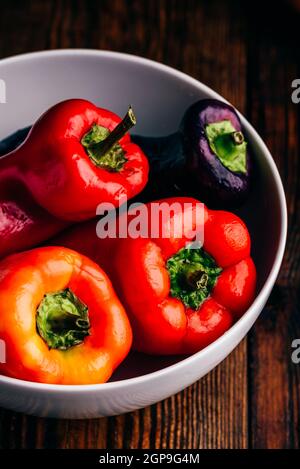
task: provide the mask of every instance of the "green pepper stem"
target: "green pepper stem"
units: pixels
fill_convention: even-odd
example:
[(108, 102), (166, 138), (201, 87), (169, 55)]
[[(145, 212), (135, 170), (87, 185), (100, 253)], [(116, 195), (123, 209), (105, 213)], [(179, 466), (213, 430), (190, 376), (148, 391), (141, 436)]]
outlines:
[(210, 148), (225, 168), (234, 173), (247, 174), (247, 143), (241, 130), (236, 130), (230, 120), (225, 120), (209, 124), (204, 128)]
[(131, 106), (130, 105), (128, 111), (123, 119), (109, 134), (105, 139), (100, 142), (96, 143), (92, 143), (87, 147), (95, 153), (96, 153), (98, 158), (105, 155), (112, 149), (114, 145), (118, 143), (121, 138), (136, 124), (136, 119), (135, 115)]
[(240, 145), (244, 143), (244, 136), (242, 132), (240, 131), (235, 131), (230, 134), (230, 135), (234, 144), (236, 145)]
[(192, 245), (182, 249), (167, 260), (167, 268), (170, 278), (170, 295), (179, 299), (188, 307), (197, 310), (203, 302), (210, 294), (222, 269), (218, 267), (214, 259), (201, 248), (192, 248)]
[(50, 349), (66, 350), (71, 347), (82, 343), (85, 337), (89, 335), (90, 325), (88, 314), (88, 308), (69, 288), (53, 293), (46, 294), (40, 304), (37, 310), (37, 316), (36, 320), (38, 333), (47, 344)]

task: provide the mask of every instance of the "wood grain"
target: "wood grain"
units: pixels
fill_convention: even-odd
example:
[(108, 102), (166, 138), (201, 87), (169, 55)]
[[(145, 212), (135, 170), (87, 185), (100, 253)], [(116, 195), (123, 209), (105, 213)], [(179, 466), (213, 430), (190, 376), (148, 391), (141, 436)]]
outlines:
[[(299, 76), (299, 50), (296, 42), (299, 38), (298, 27), (299, 16), (289, 9), (283, 10), (280, 4), (273, 9), (271, 17), (268, 10), (261, 7), (259, 19), (252, 9), (249, 13), (249, 22), (256, 21), (256, 34), (251, 36), (248, 43), (249, 92), (249, 118), (262, 134), (271, 150), (282, 177), (286, 192), (289, 217), (289, 234), (286, 252), (279, 277), (265, 311), (257, 323), (250, 342), (250, 357), (249, 392), (251, 396), (251, 445), (256, 448), (298, 448), (300, 443), (299, 426), (299, 402), (300, 390), (299, 385), (300, 371), (299, 366), (292, 364), (291, 357), (293, 339), (300, 337), (299, 283), (300, 245), (300, 200), (299, 131), (299, 106), (291, 102), (292, 80)], [(284, 31), (280, 26), (284, 23), (289, 24), (289, 31)]]
[(199, 79), (215, 89), (249, 117), (265, 137), (283, 176), (287, 189), (291, 236), (281, 275), (270, 301), (251, 336), (250, 345), (245, 339), (224, 362), (202, 380), (180, 393), (154, 406), (129, 414), (112, 418), (81, 421), (62, 421), (29, 417), (4, 410), (0, 411), (0, 448), (214, 448), (299, 447), (299, 370), (289, 359), (291, 340), (299, 335), (299, 219), (298, 108), (291, 103), (289, 96), (291, 79), (297, 77), (299, 58), (291, 38), (278, 37), (267, 21), (267, 29), (263, 20), (257, 21), (253, 7), (245, 8), (245, 2), (222, 0), (199, 1), (195, 0), (130, 1), (114, 0), (98, 1), (94, 0), (20, 1), (0, 0), (0, 57), (35, 50), (70, 47), (84, 47), (123, 51), (140, 55), (169, 64)]

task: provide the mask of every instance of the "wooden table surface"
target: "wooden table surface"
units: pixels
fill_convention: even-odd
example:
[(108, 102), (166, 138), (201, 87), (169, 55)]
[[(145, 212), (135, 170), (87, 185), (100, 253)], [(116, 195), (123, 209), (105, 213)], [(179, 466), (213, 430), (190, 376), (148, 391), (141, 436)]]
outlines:
[(0, 58), (20, 53), (44, 49), (76, 47), (116, 50), (140, 55), (168, 64), (189, 74), (215, 89), (242, 111), (262, 135), (269, 147), (279, 168), (286, 189), (289, 217), (289, 237), (282, 269), (268, 304), (250, 334), (221, 365), (203, 379), (179, 394), (148, 408), (118, 417), (79, 421), (55, 420), (30, 417), (0, 409), (0, 448), (288, 448), (298, 448), (300, 444), (299, 428), (300, 388), (300, 365), (293, 364), (290, 357), (292, 340), (300, 336), (300, 228), (299, 114), (300, 106), (291, 102), (291, 81), (300, 75), (299, 23), (300, 14), (287, 8), (285, 2), (266, 2), (218, 0), (148, 0), (143, 1), (103, 0), (44, 0), (0, 0)]

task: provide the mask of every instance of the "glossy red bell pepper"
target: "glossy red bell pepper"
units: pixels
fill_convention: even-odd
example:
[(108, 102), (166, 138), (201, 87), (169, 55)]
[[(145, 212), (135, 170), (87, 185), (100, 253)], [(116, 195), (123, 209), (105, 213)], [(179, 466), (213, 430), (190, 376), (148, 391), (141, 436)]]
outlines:
[(41, 242), (60, 230), (66, 223), (84, 220), (94, 217), (99, 203), (108, 202), (116, 207), (140, 192), (146, 184), (148, 176), (148, 161), (140, 148), (132, 143), (127, 132), (135, 123), (135, 118), (131, 107), (122, 122), (118, 116), (107, 110), (99, 108), (87, 101), (79, 99), (72, 99), (60, 103), (49, 109), (34, 125), (25, 141), (17, 149), (0, 158), (0, 229), (1, 241), (0, 256), (29, 247)]
[[(254, 298), (256, 281), (256, 270), (250, 255), (250, 235), (245, 225), (240, 218), (230, 212), (209, 210), (205, 206), (202, 226), (196, 226), (197, 230), (204, 229), (204, 242), (202, 248), (191, 249), (186, 236), (177, 237), (184, 219), (185, 204), (191, 204), (195, 210), (199, 201), (189, 198), (172, 198), (159, 201), (171, 205), (175, 202), (182, 207), (181, 211), (171, 213), (169, 219), (159, 223), (165, 223), (164, 233), (169, 232), (168, 237), (127, 239), (99, 239), (96, 235), (95, 220), (75, 227), (58, 238), (55, 242), (77, 250), (92, 258), (108, 272), (129, 316), (134, 331), (134, 348), (140, 351), (153, 354), (180, 354), (193, 353), (200, 350), (218, 338), (247, 310)], [(190, 229), (195, 230), (195, 217), (185, 218), (185, 222), (190, 223)]]

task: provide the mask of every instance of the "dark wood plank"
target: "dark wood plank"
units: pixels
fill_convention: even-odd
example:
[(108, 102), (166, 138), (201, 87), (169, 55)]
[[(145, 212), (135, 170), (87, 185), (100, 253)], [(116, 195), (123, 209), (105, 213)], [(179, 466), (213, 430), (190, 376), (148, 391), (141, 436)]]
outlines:
[[(221, 1), (213, 0), (209, 2), (170, 0), (141, 2), (137, 0), (128, 2), (115, 0), (98, 1), (15, 1), (5, 0), (1, 2), (0, 31), (0, 57), (31, 50), (61, 47), (90, 47), (124, 51), (141, 55), (170, 64), (200, 79), (221, 93), (242, 111), (246, 110), (246, 66), (245, 17), (239, 1)], [(247, 344), (246, 339), (222, 364), (206, 377), (180, 394), (149, 408), (119, 417), (86, 421), (61, 421), (40, 419), (19, 415), (3, 410), (0, 414), (0, 447), (16, 447), (113, 448), (246, 448), (248, 443), (247, 388)]]
[[(293, 10), (284, 9), (281, 1), (270, 9), (261, 5), (259, 16), (253, 8), (249, 13), (249, 24), (255, 23), (256, 33), (249, 37), (248, 65), (249, 75), (249, 118), (264, 137), (276, 161), (286, 189), (289, 218), (289, 234), (287, 248), (280, 275), (271, 297), (251, 336), (249, 357), (251, 368), (249, 388), (249, 395), (251, 399), (251, 445), (255, 448), (299, 448), (300, 439), (299, 430), (300, 367), (291, 362), (291, 344), (294, 339), (300, 337), (299, 273), (300, 255), (300, 193), (299, 178), (300, 174), (299, 157), (299, 106), (291, 102), (291, 81), (299, 76), (299, 25), (300, 16)], [(281, 27), (284, 23), (288, 25), (288, 30)]]

